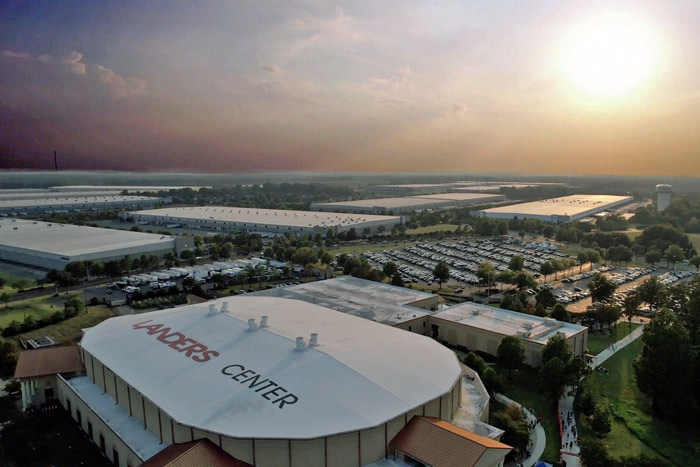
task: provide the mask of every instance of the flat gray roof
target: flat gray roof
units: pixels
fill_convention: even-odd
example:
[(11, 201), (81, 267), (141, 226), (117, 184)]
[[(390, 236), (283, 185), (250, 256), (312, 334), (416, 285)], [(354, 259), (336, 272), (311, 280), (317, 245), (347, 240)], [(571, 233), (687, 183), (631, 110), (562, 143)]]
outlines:
[(17, 192), (10, 190), (0, 190), (0, 200), (19, 200), (42, 199), (68, 198), (77, 197), (115, 196), (120, 194), (118, 190), (106, 191), (61, 191), (61, 192), (46, 190), (38, 190), (30, 192)]
[(587, 329), (587, 327), (555, 320), (479, 304), (471, 302), (466, 302), (435, 313), (433, 317), (468, 326), (503, 335), (517, 335), (523, 339), (544, 344), (558, 332), (563, 332), (567, 339)]
[(369, 222), (393, 221), (399, 223), (400, 217), (392, 216), (356, 214), (325, 212), (265, 209), (240, 207), (206, 206), (196, 207), (168, 208), (135, 211), (131, 214), (142, 216), (158, 216), (172, 218), (175, 223), (178, 218), (185, 219), (194, 219), (243, 223), (297, 227), (320, 227), (347, 226)]
[(161, 198), (138, 196), (91, 196), (89, 197), (59, 197), (44, 199), (28, 199), (0, 200), (0, 209), (6, 209), (13, 208), (18, 209), (23, 208), (62, 205), (89, 204), (92, 203), (97, 204), (117, 202), (132, 202), (137, 203), (141, 201), (156, 201)]
[(573, 216), (593, 210), (596, 212), (604, 210), (614, 204), (632, 200), (632, 196), (596, 195), (578, 194), (567, 196), (492, 208), (480, 211), (484, 213), (501, 213), (512, 214), (513, 216), (524, 215), (549, 216), (553, 215), (562, 216)]
[(49, 188), (58, 191), (76, 191), (113, 190), (133, 192), (148, 192), (174, 190), (189, 188), (194, 191), (197, 191), (203, 188), (213, 188), (210, 186), (175, 186), (169, 185), (165, 186), (155, 185), (86, 185), (68, 185), (64, 186), (53, 186)]
[(414, 302), (437, 297), (432, 294), (348, 276), (343, 276), (338, 278), (306, 283), (294, 286), (270, 289), (254, 293), (254, 295), (294, 299), (316, 304), (352, 315), (391, 325), (407, 321), (430, 314), (428, 311), (409, 305)]
[(337, 202), (321, 203), (316, 203), (312, 205), (312, 209), (321, 207), (326, 208), (343, 208), (347, 207), (356, 208), (368, 208), (379, 207), (387, 209), (398, 208), (404, 208), (413, 206), (420, 207), (428, 205), (430, 206), (443, 203), (447, 204), (449, 200), (441, 199), (429, 199), (422, 197), (391, 197), (387, 198), (383, 198), (359, 200)]
[(427, 195), (419, 195), (411, 198), (429, 199), (436, 200), (463, 201), (486, 202), (505, 199), (505, 195), (493, 194), (472, 193), (458, 192), (459, 193), (451, 192)]
[(162, 244), (164, 249), (174, 242), (173, 237), (154, 234), (63, 224), (17, 219), (0, 219), (0, 247), (10, 247), (71, 257), (92, 253), (153, 244)]

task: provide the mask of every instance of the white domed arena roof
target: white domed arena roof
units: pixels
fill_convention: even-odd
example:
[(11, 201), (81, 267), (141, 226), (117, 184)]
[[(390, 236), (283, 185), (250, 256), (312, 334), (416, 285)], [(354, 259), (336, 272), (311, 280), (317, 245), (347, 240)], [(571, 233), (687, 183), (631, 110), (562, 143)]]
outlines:
[[(301, 301), (266, 297), (235, 297), (189, 306), (109, 319), (85, 332), (82, 347), (179, 423), (230, 437), (253, 438), (308, 439), (375, 427), (447, 393), (461, 376), (461, 370), (453, 352), (426, 337)], [(308, 346), (310, 333), (318, 333), (318, 346)], [(303, 336), (307, 347), (297, 351), (296, 339)], [(268, 327), (260, 327), (261, 316), (268, 316)], [(256, 329), (249, 330), (249, 319), (255, 319)]]

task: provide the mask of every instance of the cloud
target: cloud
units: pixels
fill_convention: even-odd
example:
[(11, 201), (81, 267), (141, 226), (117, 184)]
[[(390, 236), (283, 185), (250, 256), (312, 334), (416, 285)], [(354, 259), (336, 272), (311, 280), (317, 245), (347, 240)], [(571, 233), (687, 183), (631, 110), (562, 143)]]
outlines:
[(147, 85), (145, 80), (133, 77), (124, 77), (116, 73), (112, 70), (101, 65), (96, 65), (94, 68), (97, 74), (99, 82), (105, 84), (109, 89), (114, 99), (122, 99), (130, 97), (147, 95)]
[(42, 54), (36, 59), (39, 61), (43, 63), (49, 63), (53, 61), (53, 57), (50, 55), (46, 54)]
[(396, 73), (401, 76), (408, 76), (411, 72), (411, 68), (407, 65), (400, 67), (395, 70)]
[(26, 59), (30, 58), (30, 55), (26, 53), (16, 52), (8, 50), (4, 50), (0, 53), (5, 57), (13, 59)]
[(83, 55), (81, 52), (73, 51), (70, 56), (63, 59), (62, 61), (69, 72), (78, 75), (86, 75), (86, 65), (81, 62)]
[(281, 68), (278, 66), (273, 64), (270, 64), (263, 66), (263, 70), (267, 71), (271, 73), (277, 74), (281, 72)]

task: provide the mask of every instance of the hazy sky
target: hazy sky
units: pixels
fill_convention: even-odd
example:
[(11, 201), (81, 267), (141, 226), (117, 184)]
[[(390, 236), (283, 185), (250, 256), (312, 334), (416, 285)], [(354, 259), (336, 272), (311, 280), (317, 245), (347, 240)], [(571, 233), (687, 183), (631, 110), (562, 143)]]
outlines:
[[(0, 1), (0, 167), (52, 167), (51, 150), (58, 150), (63, 167), (244, 172), (266, 170), (576, 173), (700, 175), (700, 1), (557, 1), (537, 0), (323, 2), (271, 1), (4, 1)], [(581, 36), (581, 25), (602, 16), (640, 24), (646, 35), (642, 53), (631, 45), (629, 55), (642, 54), (653, 64), (636, 86), (615, 97), (591, 94), (569, 78), (561, 65), (575, 56), (570, 42)], [(601, 48), (616, 41), (604, 39)]]

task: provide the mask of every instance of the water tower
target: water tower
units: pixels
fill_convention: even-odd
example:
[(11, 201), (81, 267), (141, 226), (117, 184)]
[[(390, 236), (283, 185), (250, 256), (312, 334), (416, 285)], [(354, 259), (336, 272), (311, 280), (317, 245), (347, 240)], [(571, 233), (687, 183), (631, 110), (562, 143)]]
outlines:
[(657, 200), (657, 211), (663, 211), (669, 206), (672, 192), (672, 186), (667, 184), (656, 184)]

